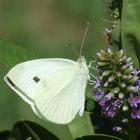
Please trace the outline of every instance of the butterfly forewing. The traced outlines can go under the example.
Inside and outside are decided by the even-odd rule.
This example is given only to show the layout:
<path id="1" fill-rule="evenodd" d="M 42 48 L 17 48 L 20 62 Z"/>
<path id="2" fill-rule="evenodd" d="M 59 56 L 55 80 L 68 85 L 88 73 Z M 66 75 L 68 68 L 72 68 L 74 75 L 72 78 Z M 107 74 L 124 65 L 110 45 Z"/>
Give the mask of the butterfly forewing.
<path id="1" fill-rule="evenodd" d="M 19 89 L 26 94 L 26 96 L 30 97 L 33 89 L 40 80 L 44 79 L 45 76 L 49 75 L 55 71 L 64 67 L 72 64 L 76 62 L 70 60 L 64 59 L 37 59 L 39 60 L 34 60 L 21 63 L 12 68 L 4 78 L 9 85 L 13 88 L 18 87 L 18 89 Z"/>

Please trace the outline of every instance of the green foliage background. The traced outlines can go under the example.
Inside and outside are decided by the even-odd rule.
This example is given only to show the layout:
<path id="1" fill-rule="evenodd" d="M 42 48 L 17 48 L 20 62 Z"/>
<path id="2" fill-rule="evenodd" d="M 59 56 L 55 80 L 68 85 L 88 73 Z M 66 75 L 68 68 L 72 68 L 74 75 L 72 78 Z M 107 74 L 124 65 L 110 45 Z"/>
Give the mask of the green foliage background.
<path id="1" fill-rule="evenodd" d="M 96 58 L 96 52 L 107 47 L 105 35 L 103 34 L 104 28 L 109 27 L 110 22 L 106 22 L 105 20 L 110 20 L 110 16 L 102 0 L 96 1 L 90 0 L 86 1 L 82 0 L 45 0 L 11 0 L 13 1 L 5 0 L 0 0 L 0 39 L 17 44 L 17 46 L 10 44 L 6 44 L 13 48 L 18 52 L 12 52 L 13 49 L 7 50 L 2 40 L 0 43 L 1 48 L 0 55 L 3 56 L 5 52 L 9 56 L 7 60 L 7 58 L 3 57 L 6 62 L 8 66 L 7 68 L 1 61 L 0 66 L 1 70 L 0 75 L 0 130 L 8 129 L 12 128 L 12 125 L 19 120 L 24 119 L 34 121 L 44 126 L 49 126 L 49 130 L 54 133 L 60 138 L 64 140 L 70 140 L 78 135 L 79 135 L 80 137 L 81 133 L 92 134 L 94 133 L 93 130 L 87 132 L 85 130 L 79 134 L 75 134 L 80 132 L 74 129 L 74 125 L 65 125 L 61 126 L 48 122 L 44 122 L 34 115 L 30 107 L 7 86 L 4 81 L 3 78 L 10 68 L 16 64 L 25 60 L 43 57 L 47 58 L 52 57 L 62 57 L 72 59 L 76 61 L 77 57 L 73 51 L 69 46 L 69 43 L 71 43 L 73 47 L 79 50 L 82 38 L 84 33 L 85 27 L 87 22 L 90 22 L 89 30 L 84 44 L 83 53 L 84 57 L 91 57 Z M 81 123 L 76 122 L 75 126 L 78 125 L 80 129 Z M 24 47 L 26 51 L 21 50 L 18 46 Z M 19 56 L 17 58 L 12 56 L 14 53 Z M 84 114 L 86 115 L 81 119 L 85 119 L 89 115 Z M 85 129 L 89 130 L 91 128 L 87 129 L 88 125 Z M 80 122 L 85 123 L 84 120 Z M 89 124 L 87 122 L 83 125 Z M 73 123 L 75 123 L 75 119 Z"/>

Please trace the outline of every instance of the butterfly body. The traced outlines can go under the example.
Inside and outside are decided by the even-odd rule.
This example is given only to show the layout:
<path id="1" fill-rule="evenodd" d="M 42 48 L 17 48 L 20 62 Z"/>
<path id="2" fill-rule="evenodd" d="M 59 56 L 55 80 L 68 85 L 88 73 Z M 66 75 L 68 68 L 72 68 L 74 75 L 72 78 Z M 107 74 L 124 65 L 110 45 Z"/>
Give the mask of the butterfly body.
<path id="1" fill-rule="evenodd" d="M 30 104 L 34 112 L 40 117 L 59 124 L 65 124 L 70 122 L 74 119 L 77 114 L 82 115 L 84 111 L 85 95 L 85 91 L 88 79 L 89 79 L 89 69 L 83 56 L 81 56 L 77 61 L 69 60 L 70 59 L 53 58 L 41 59 L 33 60 L 21 63 L 12 68 L 7 74 L 4 79 L 9 86 L 25 101 L 29 104 Z"/>

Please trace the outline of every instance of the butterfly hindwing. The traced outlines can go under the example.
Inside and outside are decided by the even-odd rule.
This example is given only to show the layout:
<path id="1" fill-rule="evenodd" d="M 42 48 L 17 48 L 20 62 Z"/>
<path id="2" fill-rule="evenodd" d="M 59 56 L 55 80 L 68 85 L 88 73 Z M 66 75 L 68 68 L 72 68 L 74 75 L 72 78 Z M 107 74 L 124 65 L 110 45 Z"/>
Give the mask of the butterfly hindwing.
<path id="1" fill-rule="evenodd" d="M 50 75 L 50 76 L 39 83 L 34 90 L 32 94 L 33 95 L 32 97 L 35 102 L 34 103 L 38 113 L 40 117 L 42 115 L 43 118 L 46 118 L 51 121 L 56 123 L 60 123 L 64 124 L 70 122 L 76 115 L 80 110 L 81 109 L 82 109 L 81 112 L 83 112 L 84 108 L 85 90 L 87 82 L 87 80 L 86 75 L 82 75 L 79 73 L 79 69 L 75 69 L 75 67 L 68 67 L 62 70 L 56 72 L 52 75 Z"/>

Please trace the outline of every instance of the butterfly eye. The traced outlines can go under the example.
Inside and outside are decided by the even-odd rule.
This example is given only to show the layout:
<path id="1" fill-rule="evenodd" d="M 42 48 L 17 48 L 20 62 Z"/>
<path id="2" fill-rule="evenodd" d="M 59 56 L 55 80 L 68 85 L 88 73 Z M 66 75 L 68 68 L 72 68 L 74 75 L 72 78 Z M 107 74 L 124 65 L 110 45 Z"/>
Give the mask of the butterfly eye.
<path id="1" fill-rule="evenodd" d="M 36 83 L 40 81 L 40 79 L 36 76 L 34 77 L 33 78 L 33 79 Z"/>

